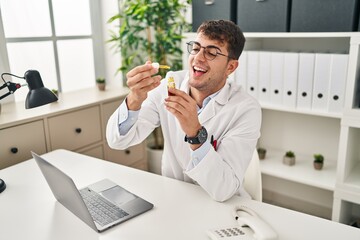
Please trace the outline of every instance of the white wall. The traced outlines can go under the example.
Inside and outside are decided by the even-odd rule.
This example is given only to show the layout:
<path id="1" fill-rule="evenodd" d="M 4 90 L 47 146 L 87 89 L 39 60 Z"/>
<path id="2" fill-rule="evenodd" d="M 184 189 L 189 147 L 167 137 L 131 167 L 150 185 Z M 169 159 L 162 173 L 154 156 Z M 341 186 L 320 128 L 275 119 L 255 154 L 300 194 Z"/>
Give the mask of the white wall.
<path id="1" fill-rule="evenodd" d="M 105 78 L 106 76 L 107 82 L 111 85 L 117 85 L 122 86 L 122 78 L 121 73 L 116 73 L 117 69 L 118 69 L 121 63 L 121 58 L 120 53 L 116 53 L 115 49 L 111 43 L 105 43 L 110 37 L 110 31 L 117 31 L 116 23 L 111 24 L 107 23 L 108 19 L 118 13 L 118 0 L 108 0 L 104 1 L 101 1 L 101 9 L 103 28 L 104 50 L 105 67 L 106 73 Z"/>

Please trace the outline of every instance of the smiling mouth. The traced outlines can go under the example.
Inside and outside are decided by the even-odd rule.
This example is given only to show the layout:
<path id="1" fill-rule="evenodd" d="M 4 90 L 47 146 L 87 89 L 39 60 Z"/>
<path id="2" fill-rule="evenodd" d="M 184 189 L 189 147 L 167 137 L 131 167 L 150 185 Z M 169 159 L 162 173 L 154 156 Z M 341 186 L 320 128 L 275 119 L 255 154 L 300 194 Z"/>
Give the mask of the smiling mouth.
<path id="1" fill-rule="evenodd" d="M 194 76 L 197 77 L 201 76 L 207 72 L 207 70 L 199 67 L 194 66 L 193 68 Z"/>

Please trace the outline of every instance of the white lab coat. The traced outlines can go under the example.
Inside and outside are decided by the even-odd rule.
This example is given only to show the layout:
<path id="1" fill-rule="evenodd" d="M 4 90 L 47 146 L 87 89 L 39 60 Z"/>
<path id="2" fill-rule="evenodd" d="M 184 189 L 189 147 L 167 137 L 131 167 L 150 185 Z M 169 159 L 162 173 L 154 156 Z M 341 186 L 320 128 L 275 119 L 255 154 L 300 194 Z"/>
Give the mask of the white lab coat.
<path id="1" fill-rule="evenodd" d="M 191 150 L 188 143 L 184 141 L 184 134 L 176 118 L 164 108 L 164 100 L 167 96 L 167 81 L 163 80 L 160 86 L 149 93 L 140 110 L 138 119 L 126 135 L 120 136 L 118 128 L 119 118 L 119 109 L 112 114 L 107 125 L 106 135 L 109 146 L 115 149 L 124 149 L 142 142 L 152 131 L 156 127 L 161 125 L 165 142 L 162 164 L 162 175 L 185 181 L 199 184 L 214 199 L 218 201 L 224 201 L 236 194 L 249 197 L 242 185 L 244 175 L 255 149 L 257 141 L 260 136 L 261 116 L 261 108 L 257 101 L 249 95 L 239 86 L 232 82 L 227 82 L 217 95 L 213 98 L 199 115 L 200 124 L 207 129 L 209 142 L 212 134 L 217 141 L 217 152 L 212 147 L 200 163 L 190 170 L 187 170 L 191 157 Z M 167 73 L 174 77 L 176 86 L 185 92 L 189 92 L 187 71 L 181 71 Z"/>

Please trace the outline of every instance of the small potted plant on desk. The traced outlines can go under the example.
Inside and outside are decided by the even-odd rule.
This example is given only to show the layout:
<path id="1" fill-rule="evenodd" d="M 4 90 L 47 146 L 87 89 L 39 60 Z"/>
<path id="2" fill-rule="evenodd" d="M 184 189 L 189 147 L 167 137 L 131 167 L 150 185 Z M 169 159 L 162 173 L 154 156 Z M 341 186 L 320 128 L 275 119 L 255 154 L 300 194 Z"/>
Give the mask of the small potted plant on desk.
<path id="1" fill-rule="evenodd" d="M 287 165 L 291 166 L 295 164 L 295 155 L 293 151 L 287 151 L 284 156 L 283 158 L 283 162 L 286 166 Z"/>
<path id="2" fill-rule="evenodd" d="M 58 91 L 59 90 L 55 89 L 50 90 L 58 97 Z"/>
<path id="3" fill-rule="evenodd" d="M 323 168 L 324 158 L 322 154 L 314 154 L 314 160 L 313 165 L 314 163 L 314 168 L 317 170 L 321 170 Z"/>
<path id="4" fill-rule="evenodd" d="M 261 147 L 260 146 L 257 150 L 260 161 L 261 160 L 265 159 L 266 155 L 266 149 Z"/>
<path id="5" fill-rule="evenodd" d="M 105 84 L 106 86 L 105 82 L 105 78 L 102 78 L 100 77 L 96 79 L 96 83 L 98 87 L 99 90 L 101 91 L 105 91 Z"/>

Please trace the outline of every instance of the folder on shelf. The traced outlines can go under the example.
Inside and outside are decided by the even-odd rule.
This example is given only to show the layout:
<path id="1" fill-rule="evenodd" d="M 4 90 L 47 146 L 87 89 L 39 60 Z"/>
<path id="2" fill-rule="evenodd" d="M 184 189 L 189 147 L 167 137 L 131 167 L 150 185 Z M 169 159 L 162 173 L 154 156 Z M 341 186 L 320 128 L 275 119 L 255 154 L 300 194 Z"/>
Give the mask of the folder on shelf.
<path id="1" fill-rule="evenodd" d="M 299 65 L 298 76 L 297 99 L 297 109 L 302 110 L 309 110 L 311 109 L 312 101 L 312 96 L 313 80 L 314 74 L 315 58 L 315 54 L 313 53 L 299 53 Z"/>
<path id="2" fill-rule="evenodd" d="M 296 106 L 297 91 L 298 77 L 299 57 L 298 53 L 291 52 L 293 53 L 288 52 L 290 53 L 284 53 L 284 71 L 283 92 L 283 105 L 290 108 L 295 108 Z"/>
<path id="3" fill-rule="evenodd" d="M 270 52 L 263 51 L 259 52 L 259 64 L 258 93 L 258 98 L 260 102 L 270 102 L 270 77 L 271 71 L 270 67 L 271 59 L 271 52 Z"/>
<path id="4" fill-rule="evenodd" d="M 271 68 L 270 89 L 270 102 L 273 104 L 277 105 L 281 105 L 282 103 L 283 87 L 283 81 L 284 57 L 284 53 L 280 52 L 272 52 L 271 55 Z"/>
<path id="5" fill-rule="evenodd" d="M 238 85 L 242 86 L 242 88 L 246 90 L 247 88 L 246 84 L 247 78 L 247 51 L 243 51 L 239 59 L 239 64 L 236 70 L 235 71 L 235 80 L 237 84 Z"/>
<path id="6" fill-rule="evenodd" d="M 259 52 L 257 51 L 248 51 L 247 54 L 247 80 L 246 84 L 247 88 L 247 92 L 251 95 L 257 99 L 258 99 L 258 79 L 259 59 Z"/>
<path id="7" fill-rule="evenodd" d="M 330 73 L 330 85 L 328 103 L 328 112 L 342 112 L 344 106 L 345 90 L 347 77 L 348 59 L 348 54 L 332 54 L 332 57 Z"/>
<path id="8" fill-rule="evenodd" d="M 315 56 L 314 80 L 313 87 L 312 106 L 312 110 L 319 111 L 327 111 L 328 105 L 327 107 L 329 94 L 330 76 L 330 71 L 332 56 L 332 54 L 320 53 L 316 53 Z"/>

